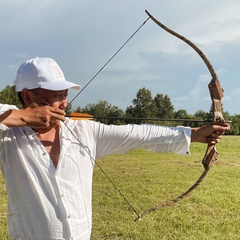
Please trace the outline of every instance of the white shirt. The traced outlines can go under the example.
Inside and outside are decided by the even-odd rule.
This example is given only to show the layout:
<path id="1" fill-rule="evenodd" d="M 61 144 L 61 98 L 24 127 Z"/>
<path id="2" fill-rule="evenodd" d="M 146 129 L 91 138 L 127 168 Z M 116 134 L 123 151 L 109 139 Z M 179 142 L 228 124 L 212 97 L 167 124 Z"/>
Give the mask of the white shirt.
<path id="1" fill-rule="evenodd" d="M 60 157 L 56 170 L 45 148 L 39 140 L 36 133 L 30 127 L 17 127 L 9 128 L 0 123 L 0 162 L 4 177 L 8 195 L 8 229 L 11 239 L 32 240 L 59 240 L 63 239 L 86 240 L 90 239 L 92 223 L 92 177 L 94 166 L 94 160 L 113 153 L 123 153 L 135 148 L 143 148 L 150 151 L 161 152 L 166 152 L 170 151 L 182 154 L 189 153 L 190 138 L 191 132 L 190 128 L 180 127 L 172 128 L 162 127 L 151 125 L 126 125 L 122 126 L 104 125 L 97 122 L 84 120 L 76 121 L 67 119 L 64 125 L 61 121 L 60 134 Z M 65 124 L 73 131 L 71 133 Z"/>

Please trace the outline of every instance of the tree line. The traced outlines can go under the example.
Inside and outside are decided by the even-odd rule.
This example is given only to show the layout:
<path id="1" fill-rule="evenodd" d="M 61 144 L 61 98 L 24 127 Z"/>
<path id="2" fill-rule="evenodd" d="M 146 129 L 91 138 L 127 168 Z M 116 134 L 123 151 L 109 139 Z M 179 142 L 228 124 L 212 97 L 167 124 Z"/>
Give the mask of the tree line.
<path id="1" fill-rule="evenodd" d="M 180 125 L 185 126 L 196 127 L 201 125 L 205 122 L 212 120 L 212 108 L 210 108 L 208 112 L 200 109 L 193 114 L 188 114 L 186 110 L 182 109 L 175 111 L 174 107 L 169 96 L 159 93 L 154 97 L 149 89 L 145 88 L 140 88 L 137 92 L 135 97 L 132 101 L 131 105 L 127 107 L 125 111 L 116 106 L 113 105 L 105 100 L 100 100 L 99 102 L 88 104 L 84 107 L 78 107 L 74 110 L 70 104 L 66 112 L 68 116 L 71 112 L 86 113 L 90 114 L 94 116 L 98 116 L 98 121 L 107 124 L 141 124 L 145 123 L 152 124 L 156 124 L 166 126 L 175 126 Z M 20 108 L 21 108 L 21 104 L 19 100 L 14 86 L 9 86 L 9 85 L 0 92 L 0 103 L 13 104 Z M 226 111 L 223 111 L 224 120 L 231 121 L 231 130 L 226 134 L 236 135 L 240 135 L 240 114 L 236 114 L 232 116 Z M 146 118 L 156 119 L 159 120 L 147 120 Z"/>

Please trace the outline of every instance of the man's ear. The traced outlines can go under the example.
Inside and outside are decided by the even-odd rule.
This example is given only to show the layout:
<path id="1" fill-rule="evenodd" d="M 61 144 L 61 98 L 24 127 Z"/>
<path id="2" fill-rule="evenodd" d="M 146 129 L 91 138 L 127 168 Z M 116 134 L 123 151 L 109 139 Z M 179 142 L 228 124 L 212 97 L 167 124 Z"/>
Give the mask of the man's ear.
<path id="1" fill-rule="evenodd" d="M 21 96 L 24 103 L 24 105 L 30 105 L 32 102 L 31 97 L 28 90 L 27 89 L 23 89 L 21 92 Z"/>

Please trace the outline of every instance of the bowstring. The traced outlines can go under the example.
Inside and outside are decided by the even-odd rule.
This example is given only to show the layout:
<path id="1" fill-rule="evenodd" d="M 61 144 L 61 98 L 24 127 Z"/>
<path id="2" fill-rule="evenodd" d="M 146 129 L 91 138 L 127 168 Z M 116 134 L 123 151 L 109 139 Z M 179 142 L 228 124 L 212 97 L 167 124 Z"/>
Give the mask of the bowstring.
<path id="1" fill-rule="evenodd" d="M 132 204 L 128 201 L 124 195 L 116 185 L 113 181 L 104 170 L 97 162 L 87 150 L 86 148 L 77 137 L 74 133 L 68 126 L 65 122 L 63 122 L 66 127 L 70 132 L 74 138 L 78 141 L 81 146 L 89 156 L 92 162 L 93 161 L 95 163 L 100 170 L 113 186 L 127 204 L 133 211 L 138 217 L 140 217 L 139 213 L 136 211 Z M 83 92 L 86 88 L 96 77 L 109 63 L 123 48 L 135 35 L 145 24 L 150 18 L 149 16 L 135 31 L 124 43 L 112 56 L 99 70 L 87 83 L 76 95 L 68 104 L 66 108 Z"/>
<path id="2" fill-rule="evenodd" d="M 134 36 L 145 24 L 150 18 L 149 16 L 136 30 L 124 43 L 112 56 L 98 71 L 86 84 L 76 95 L 68 104 L 67 107 L 83 92 L 86 88 L 96 77 L 109 63 L 123 48 Z"/>
<path id="3" fill-rule="evenodd" d="M 86 148 L 83 144 L 77 137 L 75 134 L 69 127 L 65 122 L 63 122 L 66 127 L 70 132 L 75 139 L 77 140 L 80 145 L 88 155 L 90 157 L 91 161 L 95 163 L 100 170 L 113 186 L 115 189 L 120 195 L 127 204 L 133 211 L 137 216 L 138 219 L 141 218 L 140 214 L 138 213 L 131 203 L 127 199 L 124 195 L 116 185 L 114 182 L 108 175 L 105 171 L 93 157 Z"/>

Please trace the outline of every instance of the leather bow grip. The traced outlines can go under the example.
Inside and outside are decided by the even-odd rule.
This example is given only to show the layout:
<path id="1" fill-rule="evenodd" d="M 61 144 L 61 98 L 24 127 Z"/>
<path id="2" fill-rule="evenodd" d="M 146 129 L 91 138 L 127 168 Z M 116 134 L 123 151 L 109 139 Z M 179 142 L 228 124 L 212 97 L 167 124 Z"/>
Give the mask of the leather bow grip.
<path id="1" fill-rule="evenodd" d="M 221 99 L 223 98 L 224 94 L 218 79 L 215 75 L 208 86 L 210 93 L 212 101 L 212 103 L 213 119 L 212 124 L 217 124 L 221 125 L 225 123 L 224 118 L 222 112 L 222 106 Z M 208 145 L 206 152 L 202 161 L 203 166 L 206 170 L 210 169 L 211 165 L 216 161 L 218 157 L 218 153 L 216 149 L 216 144 L 209 142 Z"/>

